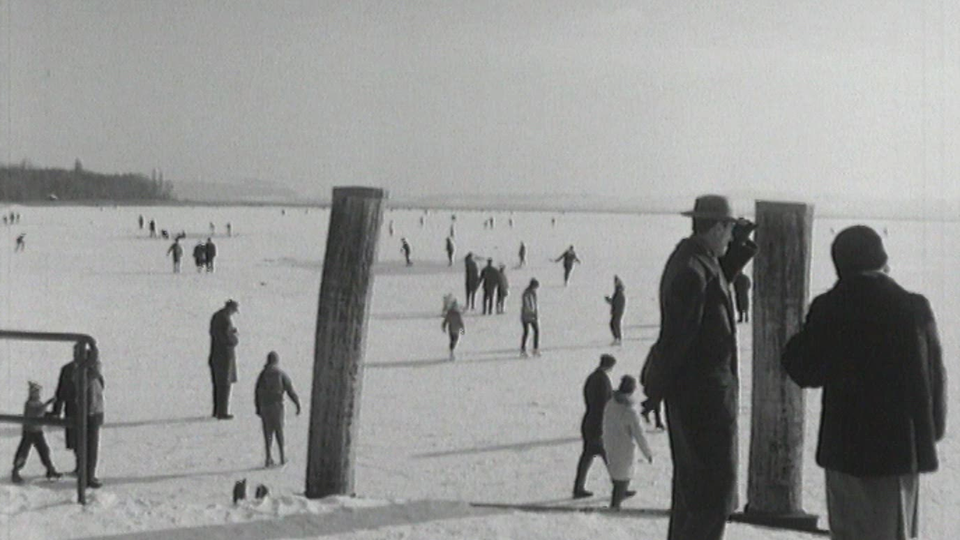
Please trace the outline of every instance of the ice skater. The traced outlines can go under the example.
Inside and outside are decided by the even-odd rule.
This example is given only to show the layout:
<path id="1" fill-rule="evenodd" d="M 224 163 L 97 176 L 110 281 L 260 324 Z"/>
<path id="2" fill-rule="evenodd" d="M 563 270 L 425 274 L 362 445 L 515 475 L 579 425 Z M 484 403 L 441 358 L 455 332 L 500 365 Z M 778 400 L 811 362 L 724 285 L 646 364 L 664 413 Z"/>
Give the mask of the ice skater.
<path id="1" fill-rule="evenodd" d="M 520 353 L 522 357 L 527 357 L 526 346 L 529 330 L 533 330 L 533 351 L 534 356 L 540 356 L 539 345 L 540 332 L 539 321 L 538 302 L 537 291 L 539 287 L 539 283 L 536 278 L 532 278 L 528 286 L 524 291 L 522 295 L 521 321 L 523 330 Z"/>
<path id="2" fill-rule="evenodd" d="M 143 230 L 144 226 L 144 218 L 141 213 L 141 215 L 139 215 L 138 220 L 139 229 L 142 230 Z"/>
<path id="3" fill-rule="evenodd" d="M 631 375 L 624 375 L 618 389 L 604 407 L 602 435 L 603 445 L 607 460 L 607 466 L 613 485 L 610 508 L 619 510 L 624 499 L 636 493 L 627 489 L 634 473 L 636 458 L 634 448 L 638 446 L 649 464 L 653 462 L 653 455 L 640 427 L 636 401 L 633 396 L 637 383 Z"/>
<path id="4" fill-rule="evenodd" d="M 483 288 L 482 309 L 482 314 L 486 315 L 493 314 L 495 297 L 500 282 L 498 269 L 493 266 L 493 259 L 488 257 L 487 264 L 481 272 L 479 278 Z"/>
<path id="5" fill-rule="evenodd" d="M 205 246 L 205 257 L 204 257 L 206 269 L 207 272 L 214 272 L 214 261 L 217 254 L 217 247 L 212 241 L 210 237 L 208 237 Z"/>
<path id="6" fill-rule="evenodd" d="M 453 300 L 449 308 L 446 312 L 444 319 L 441 325 L 441 329 L 447 332 L 449 337 L 449 357 L 451 361 L 456 359 L 455 350 L 461 336 L 465 334 L 465 326 L 457 301 Z"/>
<path id="7" fill-rule="evenodd" d="M 20 252 L 24 251 L 25 247 L 25 233 L 22 233 L 17 236 L 15 243 L 15 252 Z"/>
<path id="8" fill-rule="evenodd" d="M 411 247 L 409 243 L 405 237 L 401 239 L 401 250 L 404 254 L 406 266 L 412 266 L 411 255 Z"/>
<path id="9" fill-rule="evenodd" d="M 585 482 L 594 457 L 599 456 L 606 465 L 607 460 L 603 445 L 603 418 L 604 408 L 613 393 L 609 373 L 617 362 L 614 356 L 604 353 L 600 358 L 600 364 L 587 378 L 583 387 L 583 394 L 586 410 L 581 423 L 581 432 L 583 447 L 578 463 L 573 491 L 573 498 L 582 498 L 591 497 L 593 493 L 585 489 Z"/>
<path id="10" fill-rule="evenodd" d="M 168 248 L 167 254 L 172 255 L 173 261 L 173 273 L 180 273 L 181 265 L 181 261 L 183 254 L 183 249 L 179 242 L 180 238 L 179 235 L 175 240 L 173 244 Z"/>
<path id="11" fill-rule="evenodd" d="M 612 296 L 605 297 L 606 302 L 611 305 L 611 313 L 610 328 L 613 335 L 613 345 L 617 346 L 622 345 L 622 321 L 625 311 L 626 301 L 623 282 L 615 274 L 614 279 L 614 292 Z"/>
<path id="12" fill-rule="evenodd" d="M 557 258 L 552 261 L 555 262 L 562 262 L 564 270 L 564 286 L 567 286 L 575 263 L 582 263 L 577 256 L 572 244 L 568 249 Z"/>
<path id="13" fill-rule="evenodd" d="M 196 268 L 198 273 L 202 272 L 206 265 L 206 246 L 202 241 L 198 241 L 193 250 L 193 257 L 195 262 Z"/>
<path id="14" fill-rule="evenodd" d="M 480 284 L 479 271 L 476 261 L 474 260 L 472 252 L 468 252 L 465 258 L 465 282 L 466 294 L 465 307 L 472 310 L 475 309 L 475 296 Z"/>
<path id="15" fill-rule="evenodd" d="M 736 309 L 738 313 L 738 322 L 749 322 L 749 294 L 751 286 L 751 280 L 742 270 L 736 277 L 733 282 L 734 288 Z"/>
<path id="16" fill-rule="evenodd" d="M 46 478 L 51 479 L 61 478 L 62 474 L 57 471 L 50 458 L 50 450 L 44 436 L 42 425 L 23 423 L 21 439 L 15 454 L 11 476 L 12 482 L 16 484 L 24 483 L 20 471 L 26 463 L 31 448 L 35 447 L 46 470 Z M 53 397 L 45 402 L 40 399 L 41 385 L 30 380 L 29 384 L 28 398 L 24 405 L 24 418 L 41 418 L 45 416 L 46 408 L 57 399 Z"/>
<path id="17" fill-rule="evenodd" d="M 521 268 L 525 266 L 526 262 L 527 247 L 523 241 L 521 241 L 518 254 L 519 259 L 519 263 L 518 268 Z"/>
<path id="18" fill-rule="evenodd" d="M 301 414 L 301 403 L 289 377 L 279 366 L 279 356 L 274 350 L 267 354 L 266 364 L 258 377 L 255 388 L 255 400 L 256 414 L 261 418 L 265 447 L 265 467 L 269 468 L 275 465 L 271 454 L 273 438 L 276 437 L 279 451 L 280 465 L 286 465 L 284 442 L 284 393 L 288 396 L 295 405 L 297 417 Z"/>
<path id="19" fill-rule="evenodd" d="M 509 284 L 506 272 L 506 265 L 500 264 L 498 273 L 499 283 L 497 288 L 496 309 L 497 314 L 503 314 L 505 311 L 505 300 L 509 293 Z"/>
<path id="20" fill-rule="evenodd" d="M 230 237 L 232 237 L 232 224 L 231 222 L 227 222 L 226 225 L 227 236 Z"/>
<path id="21" fill-rule="evenodd" d="M 156 223 L 154 219 L 151 219 L 148 226 L 149 230 L 149 236 L 154 239 L 157 235 L 157 228 Z"/>
<path id="22" fill-rule="evenodd" d="M 454 258 L 455 252 L 455 245 L 453 240 L 453 236 L 452 234 L 446 238 L 446 245 L 445 247 L 448 260 L 448 266 L 452 266 Z"/>

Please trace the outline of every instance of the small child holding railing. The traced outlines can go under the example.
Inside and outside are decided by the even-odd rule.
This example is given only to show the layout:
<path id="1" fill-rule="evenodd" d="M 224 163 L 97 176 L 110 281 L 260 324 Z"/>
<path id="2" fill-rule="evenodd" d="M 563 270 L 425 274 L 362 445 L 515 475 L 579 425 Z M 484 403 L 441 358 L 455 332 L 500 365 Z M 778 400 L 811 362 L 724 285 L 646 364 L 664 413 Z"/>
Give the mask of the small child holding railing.
<path id="1" fill-rule="evenodd" d="M 31 447 L 36 447 L 41 460 L 47 471 L 46 478 L 51 479 L 59 479 L 62 475 L 55 468 L 50 458 L 50 450 L 44 436 L 42 425 L 24 423 L 22 429 L 22 437 L 15 454 L 11 479 L 13 483 L 20 484 L 24 481 L 19 472 L 24 466 L 29 455 Z M 28 381 L 29 389 L 28 398 L 24 406 L 24 418 L 43 418 L 47 407 L 54 402 L 55 398 L 45 401 L 41 401 L 40 394 L 42 387 L 36 382 Z"/>

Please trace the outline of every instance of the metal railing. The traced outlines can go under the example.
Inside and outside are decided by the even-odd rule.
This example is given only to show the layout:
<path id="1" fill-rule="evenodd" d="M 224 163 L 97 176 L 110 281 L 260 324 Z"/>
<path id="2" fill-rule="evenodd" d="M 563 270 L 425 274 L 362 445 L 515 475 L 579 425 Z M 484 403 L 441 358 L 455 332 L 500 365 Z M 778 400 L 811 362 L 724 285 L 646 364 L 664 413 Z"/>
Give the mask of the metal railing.
<path id="1" fill-rule="evenodd" d="M 95 339 L 86 334 L 0 330 L 0 339 L 28 341 L 67 342 L 74 343 L 74 359 L 78 367 L 75 380 L 78 410 L 72 418 L 61 419 L 48 417 L 30 418 L 20 415 L 0 414 L 0 423 L 11 423 L 33 425 L 71 427 L 76 430 L 77 484 L 77 495 L 79 504 L 86 504 L 85 490 L 87 483 L 87 428 L 89 403 L 86 390 L 87 384 L 87 369 L 99 358 Z"/>

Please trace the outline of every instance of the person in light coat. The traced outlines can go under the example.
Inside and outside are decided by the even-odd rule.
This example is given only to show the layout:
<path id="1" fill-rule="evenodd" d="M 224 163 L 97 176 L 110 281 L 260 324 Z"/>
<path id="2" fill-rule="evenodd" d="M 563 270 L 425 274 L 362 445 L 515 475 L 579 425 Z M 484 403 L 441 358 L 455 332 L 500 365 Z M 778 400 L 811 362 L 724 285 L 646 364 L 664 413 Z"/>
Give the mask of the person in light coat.
<path id="1" fill-rule="evenodd" d="M 602 436 L 603 446 L 607 459 L 607 466 L 613 485 L 610 509 L 620 509 L 622 500 L 636 493 L 627 491 L 635 470 L 635 447 L 639 447 L 641 452 L 650 464 L 653 460 L 653 455 L 642 431 L 635 400 L 633 395 L 637 385 L 636 379 L 626 374 L 621 380 L 619 387 L 604 407 Z"/>

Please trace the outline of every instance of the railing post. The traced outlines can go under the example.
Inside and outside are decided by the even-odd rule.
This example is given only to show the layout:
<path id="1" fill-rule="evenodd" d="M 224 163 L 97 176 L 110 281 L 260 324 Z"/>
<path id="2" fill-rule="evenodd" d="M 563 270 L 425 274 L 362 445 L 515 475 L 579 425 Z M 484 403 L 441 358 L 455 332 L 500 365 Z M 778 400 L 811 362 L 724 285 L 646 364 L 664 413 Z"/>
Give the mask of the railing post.
<path id="1" fill-rule="evenodd" d="M 87 427 L 88 419 L 87 380 L 88 356 L 86 343 L 78 342 L 75 348 L 75 359 L 77 363 L 76 374 L 77 384 L 76 393 L 78 409 L 75 420 L 76 432 L 76 450 L 78 503 L 86 505 L 87 467 Z"/>

